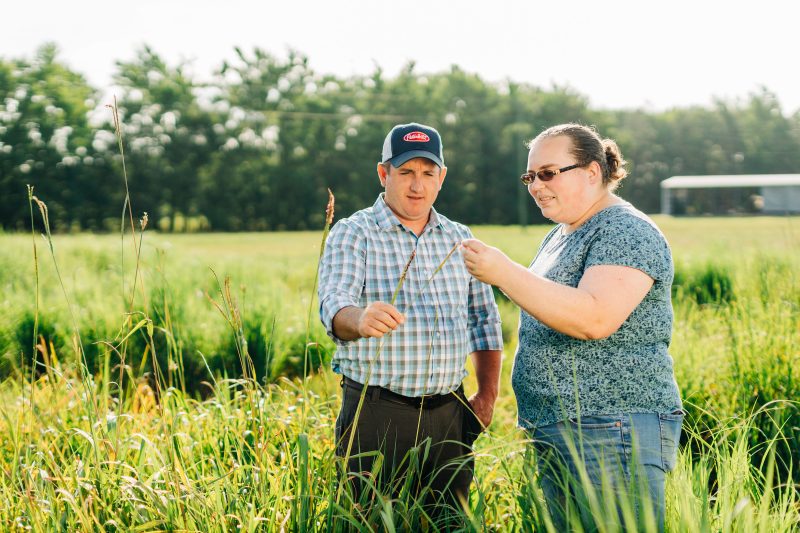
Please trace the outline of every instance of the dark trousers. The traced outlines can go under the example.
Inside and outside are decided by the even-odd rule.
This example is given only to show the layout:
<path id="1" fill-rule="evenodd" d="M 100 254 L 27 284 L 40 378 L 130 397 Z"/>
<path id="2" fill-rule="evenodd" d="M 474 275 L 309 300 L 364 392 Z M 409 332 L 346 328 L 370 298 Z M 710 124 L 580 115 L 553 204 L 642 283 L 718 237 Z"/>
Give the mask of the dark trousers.
<path id="1" fill-rule="evenodd" d="M 467 501 L 474 470 L 474 460 L 471 454 L 471 445 L 476 435 L 474 431 L 476 421 L 462 390 L 452 393 L 453 398 L 430 407 L 411 405 L 391 393 L 381 394 L 381 389 L 369 387 L 355 429 L 355 434 L 347 467 L 356 497 L 362 503 L 372 501 L 375 488 L 382 494 L 394 497 L 404 493 L 423 500 L 435 514 L 462 508 L 462 501 Z M 361 393 L 361 385 L 344 383 L 342 408 L 336 422 L 335 430 L 338 456 L 345 457 Z"/>

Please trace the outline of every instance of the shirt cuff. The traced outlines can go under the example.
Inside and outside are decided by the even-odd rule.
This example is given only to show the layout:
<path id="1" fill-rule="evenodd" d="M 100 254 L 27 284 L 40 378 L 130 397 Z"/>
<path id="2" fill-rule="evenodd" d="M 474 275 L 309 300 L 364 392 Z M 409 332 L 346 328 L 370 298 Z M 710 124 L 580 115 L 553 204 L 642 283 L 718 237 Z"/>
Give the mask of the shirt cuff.
<path id="1" fill-rule="evenodd" d="M 503 344 L 501 322 L 498 320 L 490 320 L 474 326 L 471 330 L 470 335 L 470 352 L 492 350 L 503 350 Z"/>
<path id="2" fill-rule="evenodd" d="M 357 306 L 357 304 L 347 297 L 342 295 L 332 295 L 327 298 L 321 303 L 320 308 L 321 320 L 329 337 L 338 344 L 345 344 L 353 341 L 345 341 L 334 335 L 333 328 L 333 319 L 338 312 L 342 309 L 349 306 Z"/>

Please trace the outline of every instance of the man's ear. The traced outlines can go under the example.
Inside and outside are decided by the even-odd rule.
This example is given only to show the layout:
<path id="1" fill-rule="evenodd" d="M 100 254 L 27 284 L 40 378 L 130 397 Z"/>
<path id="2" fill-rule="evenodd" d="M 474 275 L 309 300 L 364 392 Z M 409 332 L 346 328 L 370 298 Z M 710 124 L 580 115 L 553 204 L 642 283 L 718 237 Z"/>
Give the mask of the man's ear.
<path id="1" fill-rule="evenodd" d="M 440 171 L 439 180 L 439 190 L 441 190 L 445 177 L 447 173 L 447 167 L 443 166 Z"/>
<path id="2" fill-rule="evenodd" d="M 388 175 L 387 165 L 383 163 L 377 163 L 377 171 L 381 185 L 385 188 Z"/>

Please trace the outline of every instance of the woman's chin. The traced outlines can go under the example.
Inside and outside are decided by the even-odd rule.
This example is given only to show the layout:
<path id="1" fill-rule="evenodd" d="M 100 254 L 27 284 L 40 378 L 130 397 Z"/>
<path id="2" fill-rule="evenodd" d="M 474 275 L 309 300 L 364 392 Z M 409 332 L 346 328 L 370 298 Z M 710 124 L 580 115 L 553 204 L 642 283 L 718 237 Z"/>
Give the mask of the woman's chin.
<path id="1" fill-rule="evenodd" d="M 540 211 L 543 216 L 548 219 L 554 222 L 560 222 L 556 219 L 558 218 L 556 210 L 550 206 L 546 205 L 544 207 L 540 206 Z"/>

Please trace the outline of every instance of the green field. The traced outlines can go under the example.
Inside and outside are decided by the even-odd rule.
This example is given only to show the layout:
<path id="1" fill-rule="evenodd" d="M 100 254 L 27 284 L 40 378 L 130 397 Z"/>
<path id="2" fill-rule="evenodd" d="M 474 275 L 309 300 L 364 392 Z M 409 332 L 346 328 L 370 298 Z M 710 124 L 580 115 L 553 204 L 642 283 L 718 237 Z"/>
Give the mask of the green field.
<path id="1" fill-rule="evenodd" d="M 0 529 L 69 530 L 293 530 L 341 528 L 401 530 L 420 513 L 413 499 L 382 500 L 366 510 L 338 497 L 332 439 L 338 399 L 338 379 L 326 369 L 303 381 L 304 367 L 329 357 L 332 346 L 318 321 L 314 288 L 321 232 L 245 234 L 165 235 L 145 232 L 138 263 L 131 236 L 58 235 L 53 238 L 54 256 L 40 235 L 0 234 L 0 281 L 3 291 L 0 313 L 0 430 L 5 437 L 0 448 Z M 679 466 L 668 481 L 667 526 L 670 531 L 790 531 L 799 527 L 800 415 L 800 218 L 674 218 L 655 217 L 671 244 L 676 264 L 675 328 L 672 346 L 676 377 L 689 412 Z M 506 344 L 501 396 L 490 432 L 478 439 L 477 479 L 470 504 L 470 529 L 530 529 L 545 526 L 535 479 L 524 465 L 525 435 L 515 428 L 516 409 L 510 382 L 518 310 L 503 298 L 499 299 Z M 548 227 L 474 227 L 475 236 L 503 249 L 516 261 L 528 263 Z M 608 518 L 607 531 L 615 531 L 614 519 Z M 38 365 L 32 366 L 35 343 Z"/>

